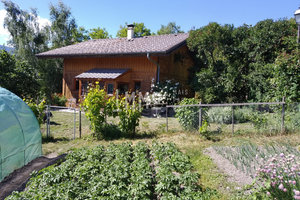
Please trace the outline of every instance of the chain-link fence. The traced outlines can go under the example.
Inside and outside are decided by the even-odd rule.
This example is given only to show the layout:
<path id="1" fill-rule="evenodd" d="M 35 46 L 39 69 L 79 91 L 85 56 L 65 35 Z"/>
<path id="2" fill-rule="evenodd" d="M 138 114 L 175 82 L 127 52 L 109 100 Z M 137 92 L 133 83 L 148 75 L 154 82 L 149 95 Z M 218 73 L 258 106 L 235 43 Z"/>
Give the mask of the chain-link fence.
<path id="1" fill-rule="evenodd" d="M 245 103 L 223 104 L 207 104 L 185 105 L 170 105 L 159 107 L 154 107 L 143 110 L 137 130 L 140 135 L 152 135 L 165 132 L 183 132 L 190 131 L 199 132 L 204 132 L 212 134 L 222 133 L 229 134 L 260 134 L 273 135 L 294 132 L 300 132 L 300 103 L 273 102 L 275 103 Z M 86 135 L 90 135 L 92 132 L 90 129 L 90 123 L 83 113 L 77 108 L 49 106 L 45 123 L 40 126 L 44 137 L 58 138 L 70 140 Z M 117 126 L 119 121 L 118 117 L 108 117 L 106 122 Z"/>
<path id="2" fill-rule="evenodd" d="M 83 115 L 79 108 L 74 108 L 70 107 L 52 106 L 47 106 L 46 112 L 46 116 L 44 118 L 44 122 L 41 126 L 41 131 L 43 135 L 43 137 L 50 138 L 57 138 L 69 140 L 71 139 L 80 138 L 84 133 L 88 127 L 86 127 L 87 122 L 86 118 L 83 118 Z"/>
<path id="3" fill-rule="evenodd" d="M 223 104 L 207 104 L 185 105 L 170 105 L 166 106 L 166 128 L 168 132 L 170 129 L 170 121 L 175 119 L 173 117 L 169 117 L 168 112 L 173 109 L 176 113 L 177 118 L 182 129 L 213 133 L 229 133 L 234 134 L 253 133 L 257 133 L 270 135 L 293 132 L 300 132 L 300 104 L 298 103 L 273 102 L 271 103 L 245 103 Z"/>

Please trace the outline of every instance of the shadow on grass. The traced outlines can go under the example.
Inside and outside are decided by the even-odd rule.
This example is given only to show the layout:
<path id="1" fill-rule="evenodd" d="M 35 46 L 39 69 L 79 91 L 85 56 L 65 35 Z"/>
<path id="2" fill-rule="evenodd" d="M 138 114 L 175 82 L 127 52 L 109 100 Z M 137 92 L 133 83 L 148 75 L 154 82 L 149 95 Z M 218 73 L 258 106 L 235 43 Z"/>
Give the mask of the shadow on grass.
<path id="1" fill-rule="evenodd" d="M 55 138 L 53 137 L 48 137 L 43 135 L 42 138 L 42 144 L 48 143 L 52 143 L 65 141 L 69 141 L 71 139 L 64 137 Z"/>
<path id="2" fill-rule="evenodd" d="M 58 125 L 62 125 L 61 124 L 53 121 L 50 121 L 50 125 L 56 125 L 54 126 Z"/>
<path id="3" fill-rule="evenodd" d="M 92 137 L 98 140 L 102 140 L 109 141 L 123 139 L 149 139 L 153 138 L 157 136 L 157 132 L 156 131 L 148 132 L 144 132 L 146 131 L 141 132 L 137 131 L 134 135 L 122 132 L 117 125 L 111 124 L 105 125 L 102 129 L 101 133 L 94 133 L 93 132 Z"/>
<path id="4" fill-rule="evenodd" d="M 207 139 L 208 140 L 213 142 L 217 142 L 221 141 L 220 136 L 221 132 L 218 130 L 216 131 L 206 131 L 201 133 L 201 135 Z"/>

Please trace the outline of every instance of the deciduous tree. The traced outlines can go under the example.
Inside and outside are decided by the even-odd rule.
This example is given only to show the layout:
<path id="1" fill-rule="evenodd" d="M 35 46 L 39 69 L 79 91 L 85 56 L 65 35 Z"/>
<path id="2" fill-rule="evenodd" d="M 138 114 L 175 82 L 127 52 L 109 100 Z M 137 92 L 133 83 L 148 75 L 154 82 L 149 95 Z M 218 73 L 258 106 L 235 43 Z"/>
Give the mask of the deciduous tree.
<path id="1" fill-rule="evenodd" d="M 182 31 L 180 26 L 176 25 L 176 23 L 174 22 L 170 22 L 165 26 L 166 25 L 161 25 L 161 27 L 157 32 L 158 35 L 169 34 L 184 33 L 184 31 Z"/>
<path id="2" fill-rule="evenodd" d="M 138 37 L 151 35 L 151 33 L 150 29 L 146 28 L 144 24 L 145 23 L 138 23 L 134 22 L 133 24 L 135 25 L 134 30 L 134 37 Z M 120 38 L 125 37 L 127 37 L 127 24 L 126 22 L 125 26 L 120 25 L 120 30 L 118 31 L 116 36 Z"/>
<path id="3" fill-rule="evenodd" d="M 105 28 L 103 28 L 97 27 L 99 28 L 94 28 L 90 30 L 89 35 L 92 39 L 102 39 L 111 38 L 111 34 L 110 36 L 109 34 Z"/>

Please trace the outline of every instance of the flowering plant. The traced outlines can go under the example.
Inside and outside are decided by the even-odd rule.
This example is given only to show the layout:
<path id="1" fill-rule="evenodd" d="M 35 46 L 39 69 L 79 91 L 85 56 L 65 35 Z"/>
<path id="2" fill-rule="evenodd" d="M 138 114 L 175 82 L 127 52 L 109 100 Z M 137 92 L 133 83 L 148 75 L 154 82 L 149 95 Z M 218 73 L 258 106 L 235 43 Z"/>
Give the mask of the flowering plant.
<path id="1" fill-rule="evenodd" d="M 259 168 L 257 174 L 258 182 L 261 186 L 260 191 L 262 195 L 274 199 L 300 199 L 300 163 L 296 156 L 292 155 L 286 155 L 282 153 L 272 157 L 266 161 L 266 163 Z"/>
<path id="2" fill-rule="evenodd" d="M 148 105 L 152 104 L 156 105 L 163 104 L 173 104 L 177 102 L 178 100 L 179 83 L 177 82 L 174 83 L 173 81 L 169 80 L 163 81 L 165 82 L 156 83 L 155 84 L 154 79 L 152 79 L 150 94 L 149 93 L 145 99 L 146 104 Z"/>

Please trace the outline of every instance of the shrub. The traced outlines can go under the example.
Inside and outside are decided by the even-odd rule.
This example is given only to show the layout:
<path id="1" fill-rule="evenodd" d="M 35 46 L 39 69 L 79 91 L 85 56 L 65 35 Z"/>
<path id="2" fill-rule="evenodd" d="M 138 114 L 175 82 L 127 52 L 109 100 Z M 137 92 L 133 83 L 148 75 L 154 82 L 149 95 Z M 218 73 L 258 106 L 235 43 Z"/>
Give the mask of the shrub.
<path id="1" fill-rule="evenodd" d="M 211 107 L 207 112 L 208 121 L 211 123 L 228 124 L 232 123 L 232 107 Z M 253 112 L 251 108 L 240 108 L 234 107 L 234 122 L 237 123 L 242 123 L 246 122 L 250 120 L 250 117 Z"/>
<path id="2" fill-rule="evenodd" d="M 197 130 L 199 126 L 199 107 L 197 106 L 193 107 L 179 107 L 175 109 L 176 113 L 175 117 L 178 118 L 179 122 L 184 129 L 189 130 Z M 194 98 L 184 98 L 180 103 L 179 105 L 184 105 L 197 104 L 200 102 Z M 206 115 L 204 111 L 202 116 Z"/>
<path id="3" fill-rule="evenodd" d="M 104 124 L 101 129 L 101 132 L 99 133 L 94 133 L 94 137 L 98 139 L 97 140 L 105 139 L 106 140 L 110 140 L 120 138 L 122 135 L 122 133 L 117 125 L 111 124 Z"/>
<path id="4" fill-rule="evenodd" d="M 217 123 L 224 124 L 228 124 L 232 122 L 232 111 L 231 107 L 211 107 L 207 112 L 208 121 L 211 123 Z"/>
<path id="5" fill-rule="evenodd" d="M 138 105 L 137 102 L 133 101 L 132 104 L 129 104 L 126 100 L 126 98 L 122 98 L 118 103 L 118 115 L 120 119 L 119 126 L 122 131 L 123 132 L 132 136 L 134 136 L 136 131 L 136 127 L 139 125 L 139 121 L 141 116 L 141 110 Z"/>
<path id="6" fill-rule="evenodd" d="M 282 153 L 270 158 L 267 162 L 262 165 L 258 171 L 257 177 L 258 179 L 258 183 L 260 183 L 260 187 L 258 191 L 255 195 L 261 197 L 267 197 L 271 199 L 283 199 L 290 200 L 300 198 L 299 192 L 300 188 L 300 163 L 294 155 L 286 155 Z"/>
<path id="7" fill-rule="evenodd" d="M 114 110 L 116 110 L 116 102 L 114 97 L 110 97 L 106 94 L 105 90 L 101 89 L 98 82 L 96 82 L 95 86 L 89 88 L 89 91 L 84 100 L 81 106 L 85 112 L 86 117 L 88 118 L 91 123 L 91 128 L 93 132 L 94 130 L 94 135 L 99 135 L 96 137 L 100 137 L 99 134 L 103 131 L 104 125 L 105 125 L 107 116 L 114 116 Z"/>
<path id="8" fill-rule="evenodd" d="M 51 105 L 61 106 L 65 106 L 66 102 L 67 102 L 67 98 L 61 94 L 54 93 L 51 97 Z"/>
<path id="9" fill-rule="evenodd" d="M 45 116 L 46 105 L 46 101 L 43 99 L 40 103 L 36 103 L 31 99 L 23 99 L 33 112 L 39 123 L 40 124 L 42 124 Z"/>

